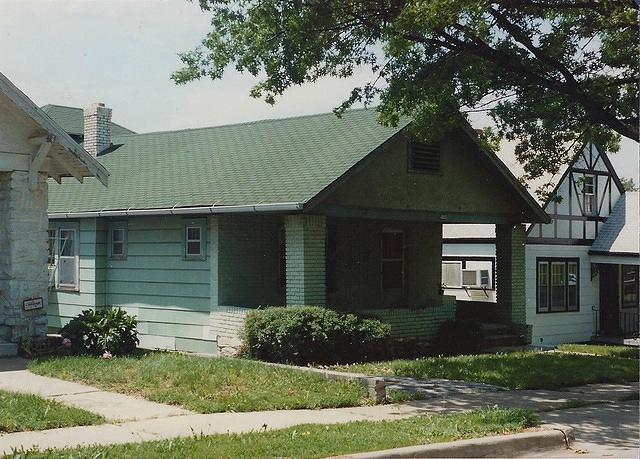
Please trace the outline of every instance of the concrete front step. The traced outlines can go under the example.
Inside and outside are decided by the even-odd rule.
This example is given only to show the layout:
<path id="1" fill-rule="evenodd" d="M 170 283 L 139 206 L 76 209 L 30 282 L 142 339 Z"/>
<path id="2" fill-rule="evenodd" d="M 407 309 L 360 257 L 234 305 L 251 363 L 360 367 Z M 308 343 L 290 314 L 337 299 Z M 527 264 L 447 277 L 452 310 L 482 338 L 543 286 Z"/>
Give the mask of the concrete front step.
<path id="1" fill-rule="evenodd" d="M 485 336 L 505 335 L 512 334 L 513 332 L 512 326 L 508 324 L 492 323 L 486 323 L 481 323 L 481 327 Z"/>
<path id="2" fill-rule="evenodd" d="M 483 339 L 483 348 L 488 348 L 505 347 L 523 345 L 523 339 L 521 336 L 513 334 L 501 334 L 499 335 L 495 335 L 485 336 Z"/>
<path id="3" fill-rule="evenodd" d="M 0 342 L 0 357 L 13 357 L 17 356 L 18 350 L 18 345 L 15 343 L 10 343 Z"/>

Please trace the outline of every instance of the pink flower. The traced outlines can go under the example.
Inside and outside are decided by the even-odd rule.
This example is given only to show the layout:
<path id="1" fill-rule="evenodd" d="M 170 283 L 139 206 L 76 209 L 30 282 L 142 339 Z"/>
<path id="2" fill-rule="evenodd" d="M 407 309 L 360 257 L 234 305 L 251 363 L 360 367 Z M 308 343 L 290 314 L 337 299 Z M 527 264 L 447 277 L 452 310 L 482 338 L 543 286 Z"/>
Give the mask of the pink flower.
<path id="1" fill-rule="evenodd" d="M 62 344 L 64 348 L 68 349 L 72 347 L 72 343 L 70 339 L 69 338 L 65 338 L 62 340 Z"/>
<path id="2" fill-rule="evenodd" d="M 112 358 L 112 354 L 108 351 L 104 351 L 104 352 L 101 357 L 101 358 L 106 359 L 110 359 Z"/>

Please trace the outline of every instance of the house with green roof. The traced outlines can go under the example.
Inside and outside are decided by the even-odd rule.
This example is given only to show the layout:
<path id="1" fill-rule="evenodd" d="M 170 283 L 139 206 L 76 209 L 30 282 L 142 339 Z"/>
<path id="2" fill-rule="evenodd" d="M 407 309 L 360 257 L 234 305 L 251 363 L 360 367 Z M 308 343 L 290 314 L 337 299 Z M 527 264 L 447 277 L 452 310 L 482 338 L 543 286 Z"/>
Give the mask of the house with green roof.
<path id="1" fill-rule="evenodd" d="M 49 184 L 51 287 L 48 315 L 50 328 L 58 329 L 83 309 L 117 305 L 138 316 L 142 347 L 216 353 L 219 344 L 237 335 L 247 310 L 272 305 L 318 305 L 380 317 L 391 324 L 393 336 L 430 336 L 442 322 L 455 317 L 455 298 L 443 295 L 441 288 L 442 223 L 496 223 L 499 279 L 511 287 L 500 289 L 500 320 L 524 327 L 524 222 L 548 222 L 548 217 L 494 154 L 484 151 L 470 126 L 448 134 L 437 143 L 427 144 L 411 139 L 407 119 L 394 128 L 378 124 L 376 110 L 352 110 L 339 118 L 332 113 L 197 129 L 137 134 L 110 122 L 110 111 L 104 106 L 99 145 L 84 145 L 111 174 L 108 190 L 89 178 L 81 187 L 70 181 Z M 81 111 L 52 108 L 48 114 L 80 136 Z"/>

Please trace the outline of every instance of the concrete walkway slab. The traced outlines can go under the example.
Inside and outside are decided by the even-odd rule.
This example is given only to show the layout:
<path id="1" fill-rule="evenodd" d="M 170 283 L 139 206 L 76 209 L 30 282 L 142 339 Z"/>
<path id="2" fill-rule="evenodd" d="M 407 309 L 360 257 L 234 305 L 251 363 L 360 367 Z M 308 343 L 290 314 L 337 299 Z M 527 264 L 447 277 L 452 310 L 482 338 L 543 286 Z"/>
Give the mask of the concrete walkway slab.
<path id="1" fill-rule="evenodd" d="M 399 390 L 419 395 L 424 398 L 455 397 L 461 394 L 475 394 L 483 392 L 495 392 L 507 390 L 499 386 L 489 384 L 464 381 L 431 378 L 424 380 L 408 377 L 389 376 L 379 377 L 385 380 L 387 390 Z"/>
<path id="2" fill-rule="evenodd" d="M 142 398 L 116 393 L 103 391 L 94 387 L 64 380 L 36 375 L 24 369 L 25 363 L 24 359 L 0 359 L 0 389 L 13 392 L 33 394 L 92 412 L 103 416 L 110 421 L 119 422 L 193 414 L 192 412 L 179 407 L 152 402 Z"/>

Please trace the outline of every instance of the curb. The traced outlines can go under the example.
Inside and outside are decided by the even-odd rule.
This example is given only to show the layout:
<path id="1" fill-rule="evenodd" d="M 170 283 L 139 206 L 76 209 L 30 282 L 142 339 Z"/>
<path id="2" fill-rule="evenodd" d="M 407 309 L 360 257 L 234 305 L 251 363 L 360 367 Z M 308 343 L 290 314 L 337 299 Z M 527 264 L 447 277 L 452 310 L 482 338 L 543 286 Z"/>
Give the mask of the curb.
<path id="1" fill-rule="evenodd" d="M 356 381 L 366 388 L 370 397 L 378 404 L 383 404 L 386 400 L 386 383 L 383 378 L 356 373 L 339 372 L 334 370 L 330 370 L 311 367 L 296 366 L 272 362 L 261 362 L 264 364 L 276 367 L 292 369 L 309 373 L 313 373 L 322 375 L 328 379 L 352 381 Z"/>
<path id="2" fill-rule="evenodd" d="M 377 451 L 338 456 L 329 459 L 370 459 L 393 458 L 471 458 L 494 457 L 515 457 L 524 453 L 569 447 L 574 438 L 573 430 L 570 426 L 548 425 L 542 426 L 543 430 L 531 431 L 508 435 L 502 435 L 426 445 L 413 446 Z"/>

